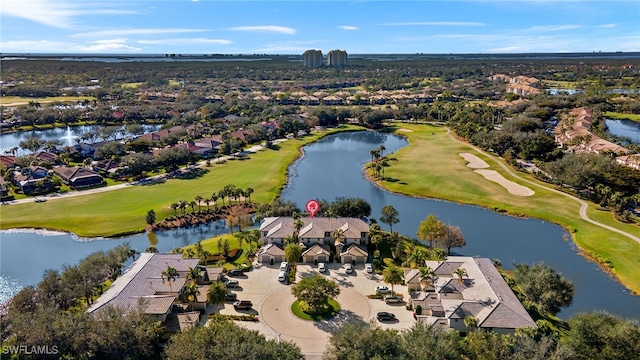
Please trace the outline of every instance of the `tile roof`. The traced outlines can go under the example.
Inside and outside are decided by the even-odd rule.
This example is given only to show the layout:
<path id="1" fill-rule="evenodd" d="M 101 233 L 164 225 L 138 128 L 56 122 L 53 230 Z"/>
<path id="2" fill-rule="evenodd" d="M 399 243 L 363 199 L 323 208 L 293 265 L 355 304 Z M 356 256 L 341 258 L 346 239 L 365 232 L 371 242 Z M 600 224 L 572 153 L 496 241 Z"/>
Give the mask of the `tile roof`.
<path id="1" fill-rule="evenodd" d="M 165 254 L 143 253 L 139 257 L 124 274 L 114 281 L 107 291 L 101 296 L 88 308 L 87 312 L 92 313 L 107 305 L 128 308 L 135 308 L 141 299 L 145 300 L 144 308 L 155 313 L 164 309 L 168 310 L 182 288 L 186 280 L 185 276 L 189 269 L 197 267 L 199 259 L 183 259 L 181 254 Z M 174 268 L 180 273 L 178 277 L 170 282 L 162 279 L 162 272 L 166 270 L 169 265 Z"/>
<path id="2" fill-rule="evenodd" d="M 329 256 L 330 252 L 325 248 L 319 244 L 315 244 L 306 250 L 300 255 L 304 257 L 307 256 L 312 256 L 325 255 Z"/>

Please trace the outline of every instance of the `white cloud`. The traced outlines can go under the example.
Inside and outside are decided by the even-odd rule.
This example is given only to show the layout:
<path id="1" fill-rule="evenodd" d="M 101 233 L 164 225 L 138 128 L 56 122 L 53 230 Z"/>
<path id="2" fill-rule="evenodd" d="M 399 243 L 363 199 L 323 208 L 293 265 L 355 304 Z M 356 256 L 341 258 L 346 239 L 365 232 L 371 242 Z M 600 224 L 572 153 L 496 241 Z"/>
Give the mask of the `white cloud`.
<path id="1" fill-rule="evenodd" d="M 211 31 L 204 29 L 191 29 L 169 28 L 131 28 L 129 29 L 113 29 L 90 32 L 73 34 L 72 37 L 83 38 L 108 37 L 115 36 L 147 35 L 164 34 L 172 34 L 187 33 L 204 32 Z"/>
<path id="2" fill-rule="evenodd" d="M 263 25 L 261 26 L 241 26 L 229 28 L 229 30 L 236 31 L 259 32 L 273 32 L 285 34 L 289 34 L 294 35 L 298 30 L 291 28 L 282 26 L 270 25 Z"/>
<path id="3" fill-rule="evenodd" d="M 352 31 L 360 29 L 358 28 L 360 27 L 345 25 L 341 25 L 343 26 L 336 26 L 339 28 L 343 30 Z"/>
<path id="4" fill-rule="evenodd" d="M 77 45 L 72 48 L 76 51 L 89 52 L 133 52 L 140 51 L 142 48 L 137 48 L 126 44 L 127 39 L 107 39 L 105 40 L 99 40 L 94 42 L 90 45 Z"/>
<path id="5" fill-rule="evenodd" d="M 617 24 L 611 23 L 609 24 L 603 24 L 596 27 L 600 28 L 613 28 L 617 27 Z"/>
<path id="6" fill-rule="evenodd" d="M 195 38 L 194 38 L 170 38 L 172 39 L 149 40 L 140 40 L 136 43 L 143 44 L 151 44 L 174 45 L 182 45 L 205 44 L 215 44 L 226 45 L 234 43 L 230 40 L 222 39 Z"/>
<path id="7" fill-rule="evenodd" d="M 581 28 L 581 26 L 579 25 L 543 25 L 541 26 L 533 26 L 527 29 L 527 31 L 542 32 L 546 32 L 559 31 L 575 29 Z"/>
<path id="8" fill-rule="evenodd" d="M 72 29 L 78 27 L 77 17 L 90 14 L 132 14 L 136 12 L 119 9 L 107 8 L 108 4 L 102 3 L 97 4 L 91 3 L 82 3 L 59 0 L 2 0 L 2 6 L 0 6 L 0 14 L 15 17 L 22 18 L 48 26 L 59 28 Z"/>
<path id="9" fill-rule="evenodd" d="M 486 52 L 495 53 L 514 53 L 529 52 L 528 48 L 526 48 L 518 46 L 510 46 L 506 47 L 498 48 L 487 49 Z"/>
<path id="10" fill-rule="evenodd" d="M 58 41 L 42 40 L 16 40 L 12 41 L 4 41 L 0 42 L 0 52 L 34 52 L 34 50 L 40 52 L 57 52 L 61 49 L 67 48 L 70 45 L 67 43 Z"/>
<path id="11" fill-rule="evenodd" d="M 448 21 L 440 21 L 436 22 L 432 21 L 427 21 L 423 22 L 408 22 L 386 23 L 382 25 L 389 26 L 486 26 L 486 23 L 476 22 L 470 22 Z"/>

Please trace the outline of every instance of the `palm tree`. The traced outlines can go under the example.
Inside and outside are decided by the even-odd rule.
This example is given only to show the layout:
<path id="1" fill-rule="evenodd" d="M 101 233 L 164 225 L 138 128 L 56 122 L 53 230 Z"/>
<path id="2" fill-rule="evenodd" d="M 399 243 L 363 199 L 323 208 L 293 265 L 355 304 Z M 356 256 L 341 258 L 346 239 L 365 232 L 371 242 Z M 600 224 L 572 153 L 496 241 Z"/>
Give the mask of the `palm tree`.
<path id="1" fill-rule="evenodd" d="M 188 258 L 193 258 L 195 256 L 195 252 L 190 248 L 189 248 L 185 250 L 185 254 L 187 257 Z"/>
<path id="2" fill-rule="evenodd" d="M 196 211 L 195 210 L 196 202 L 195 201 L 191 201 L 189 204 L 189 205 L 192 209 L 192 213 Z"/>
<path id="3" fill-rule="evenodd" d="M 403 279 L 403 274 L 402 269 L 393 264 L 389 264 L 382 272 L 384 282 L 391 284 L 392 288 L 392 294 L 394 291 L 394 284 L 401 284 Z"/>
<path id="4" fill-rule="evenodd" d="M 204 199 L 204 203 L 206 204 L 207 208 L 207 212 L 209 212 L 210 208 L 211 199 Z"/>
<path id="5" fill-rule="evenodd" d="M 187 202 L 184 200 L 180 200 L 179 203 L 179 208 L 181 209 L 182 215 L 185 215 L 185 211 L 187 206 Z"/>
<path id="6" fill-rule="evenodd" d="M 336 247 L 336 251 L 338 259 L 339 261 L 340 259 L 340 253 L 341 253 L 344 246 L 344 244 L 342 240 L 344 237 L 344 231 L 340 228 L 334 230 L 333 229 L 332 236 L 335 240 L 334 245 Z"/>
<path id="7" fill-rule="evenodd" d="M 216 281 L 210 285 L 207 294 L 207 303 L 213 304 L 217 306 L 225 301 L 228 291 L 226 286 L 222 282 Z"/>
<path id="8" fill-rule="evenodd" d="M 182 295 L 184 299 L 185 300 L 190 303 L 196 301 L 199 290 L 195 282 L 192 282 L 192 283 L 185 285 L 182 290 Z"/>
<path id="9" fill-rule="evenodd" d="M 302 253 L 302 249 L 299 243 L 290 243 L 285 246 L 284 250 L 285 260 L 290 263 L 292 264 L 297 263 L 300 259 Z"/>
<path id="10" fill-rule="evenodd" d="M 429 266 L 420 268 L 419 269 L 421 277 L 421 282 L 425 285 L 429 283 L 434 284 L 435 281 L 437 277 L 435 271 L 430 267 Z"/>
<path id="11" fill-rule="evenodd" d="M 218 209 L 217 208 L 217 201 L 219 197 L 218 193 L 213 193 L 211 197 L 211 202 L 212 200 L 214 204 L 214 208 Z"/>
<path id="12" fill-rule="evenodd" d="M 471 315 L 469 315 L 464 318 L 464 323 L 467 328 L 471 331 L 474 331 L 478 329 L 478 319 Z"/>
<path id="13" fill-rule="evenodd" d="M 200 271 L 197 267 L 195 268 L 189 268 L 189 270 L 187 274 L 187 280 L 197 281 L 197 280 L 200 275 Z"/>
<path id="14" fill-rule="evenodd" d="M 383 157 L 383 153 L 386 148 L 384 145 L 380 145 L 377 149 L 379 152 L 379 156 L 382 157 Z"/>
<path id="15" fill-rule="evenodd" d="M 205 199 L 201 196 L 199 195 L 195 197 L 195 202 L 196 200 L 199 210 L 200 213 L 201 209 L 201 202 Z"/>
<path id="16" fill-rule="evenodd" d="M 254 189 L 250 187 L 249 187 L 245 189 L 245 197 L 246 195 L 249 203 L 250 205 L 251 203 L 250 195 L 254 192 Z"/>
<path id="17" fill-rule="evenodd" d="M 166 270 L 161 273 L 163 284 L 165 280 L 168 282 L 171 290 L 171 282 L 176 280 L 175 279 L 179 276 L 177 269 L 169 265 L 168 264 Z"/>
<path id="18" fill-rule="evenodd" d="M 225 197 L 227 193 L 225 189 L 223 188 L 218 191 L 218 197 L 222 200 L 223 204 L 222 206 L 224 209 L 225 205 Z"/>
<path id="19" fill-rule="evenodd" d="M 177 209 L 178 209 L 180 205 L 177 203 L 173 203 L 169 206 L 174 210 L 174 216 L 177 216 Z"/>
<path id="20" fill-rule="evenodd" d="M 463 267 L 459 267 L 455 269 L 453 274 L 457 276 L 459 284 L 460 283 L 462 283 L 463 279 L 463 278 L 468 276 L 466 269 L 462 268 Z"/>
<path id="21" fill-rule="evenodd" d="M 294 234 L 294 238 L 297 242 L 299 239 L 299 235 L 300 231 L 304 226 L 304 224 L 302 220 L 298 219 L 294 221 L 294 227 L 295 231 Z"/>

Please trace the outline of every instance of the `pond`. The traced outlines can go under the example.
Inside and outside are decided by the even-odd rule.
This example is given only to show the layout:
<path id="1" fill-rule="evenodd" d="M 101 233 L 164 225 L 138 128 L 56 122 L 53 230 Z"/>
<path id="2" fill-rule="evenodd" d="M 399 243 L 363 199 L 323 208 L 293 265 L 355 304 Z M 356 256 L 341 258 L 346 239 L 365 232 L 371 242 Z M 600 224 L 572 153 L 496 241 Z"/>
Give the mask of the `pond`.
<path id="1" fill-rule="evenodd" d="M 20 142 L 32 137 L 37 137 L 42 140 L 61 140 L 64 146 L 71 146 L 76 144 L 76 140 L 86 133 L 98 131 L 102 126 L 100 125 L 83 125 L 81 126 L 72 126 L 57 128 L 23 131 L 11 133 L 4 133 L 0 134 L 0 154 L 5 154 L 6 151 L 14 147 L 19 147 Z M 159 129 L 161 125 L 142 125 L 144 133 L 152 132 Z M 23 149 L 19 149 L 16 155 L 20 156 L 28 154 Z M 103 139 L 97 137 L 96 141 L 102 141 Z"/>
<path id="2" fill-rule="evenodd" d="M 607 119 L 605 123 L 610 133 L 611 133 L 617 136 L 626 137 L 630 138 L 635 144 L 640 144 L 640 123 L 632 120 L 624 119 Z"/>
<path id="3" fill-rule="evenodd" d="M 444 222 L 460 226 L 467 240 L 467 247 L 453 250 L 460 255 L 499 258 L 505 268 L 512 268 L 514 263 L 530 263 L 544 262 L 560 272 L 574 283 L 576 291 L 573 305 L 561 312 L 561 317 L 566 318 L 578 312 L 602 309 L 621 316 L 638 318 L 640 313 L 640 298 L 632 296 L 626 289 L 592 263 L 579 256 L 573 243 L 562 240 L 569 235 L 559 226 L 536 219 L 522 219 L 499 214 L 482 208 L 437 200 L 412 198 L 391 193 L 376 186 L 363 177 L 363 166 L 370 158 L 369 151 L 383 144 L 386 148 L 385 153 L 391 153 L 408 144 L 403 137 L 372 132 L 353 132 L 332 135 L 304 148 L 304 155 L 289 167 L 290 180 L 282 195 L 286 199 L 296 202 L 301 209 L 308 200 L 313 198 L 333 200 L 337 197 L 362 197 L 372 205 L 372 217 L 379 218 L 381 207 L 392 204 L 398 211 L 401 221 L 394 226 L 394 230 L 414 238 L 419 224 L 430 214 L 434 214 Z M 74 264 L 93 251 L 108 249 L 127 241 L 140 252 L 150 245 L 147 235 L 143 234 L 115 240 L 77 241 L 71 235 L 51 236 L 31 233 L 1 232 L 0 267 L 3 277 L 0 281 L 3 292 L 12 293 L 22 286 L 37 283 L 46 268 L 60 269 L 63 264 Z M 158 250 L 163 251 L 195 242 L 226 230 L 220 222 L 217 230 L 214 225 L 169 231 L 158 234 Z"/>

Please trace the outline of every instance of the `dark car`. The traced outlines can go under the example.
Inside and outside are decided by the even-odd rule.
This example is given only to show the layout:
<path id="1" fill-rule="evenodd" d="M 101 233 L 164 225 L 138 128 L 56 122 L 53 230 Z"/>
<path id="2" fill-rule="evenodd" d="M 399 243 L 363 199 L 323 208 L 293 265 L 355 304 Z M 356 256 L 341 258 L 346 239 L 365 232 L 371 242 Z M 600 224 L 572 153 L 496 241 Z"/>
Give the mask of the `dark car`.
<path id="1" fill-rule="evenodd" d="M 244 275 L 244 270 L 240 269 L 232 269 L 227 272 L 228 277 L 229 276 L 240 276 Z"/>
<path id="2" fill-rule="evenodd" d="M 233 302 L 237 301 L 237 294 L 235 293 L 228 293 L 225 298 L 225 301 L 228 302 Z"/>
<path id="3" fill-rule="evenodd" d="M 396 316 L 394 314 L 387 312 L 378 312 L 377 315 L 377 320 L 382 322 L 383 321 L 394 321 L 396 320 Z"/>
<path id="4" fill-rule="evenodd" d="M 233 305 L 236 310 L 241 309 L 251 309 L 253 305 L 251 301 L 245 300 L 241 300 L 239 301 L 235 301 L 233 304 Z"/>

